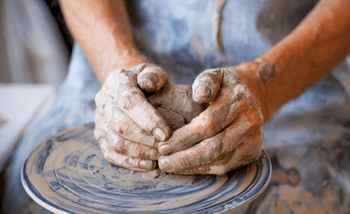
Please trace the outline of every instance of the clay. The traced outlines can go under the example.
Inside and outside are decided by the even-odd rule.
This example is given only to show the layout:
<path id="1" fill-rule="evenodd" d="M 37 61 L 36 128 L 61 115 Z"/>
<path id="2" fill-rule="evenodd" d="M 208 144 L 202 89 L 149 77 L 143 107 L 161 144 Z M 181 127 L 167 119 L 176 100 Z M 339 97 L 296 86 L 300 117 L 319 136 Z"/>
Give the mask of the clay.
<path id="1" fill-rule="evenodd" d="M 174 118 L 179 118 L 176 119 L 179 126 L 184 123 L 186 124 L 190 122 L 203 111 L 204 111 L 207 105 L 202 105 L 194 101 L 192 97 L 192 87 L 185 85 L 165 85 L 163 89 L 159 91 L 152 96 L 147 99 L 154 107 L 159 108 L 164 108 L 169 110 L 162 112 L 169 115 L 164 115 L 165 118 L 171 118 L 172 111 L 176 113 L 184 118 L 184 120 L 174 114 Z M 174 124 L 174 121 L 167 121 Z M 175 130 L 177 129 L 172 129 Z"/>
<path id="2" fill-rule="evenodd" d="M 260 81 L 264 83 L 265 82 L 271 81 L 275 76 L 275 67 L 272 65 L 266 62 L 262 63 L 261 63 L 257 71 L 257 75 Z"/>
<path id="3" fill-rule="evenodd" d="M 141 64 L 127 70 L 121 69 L 114 72 L 110 75 L 96 96 L 95 135 L 104 156 L 110 163 L 134 170 L 141 171 L 153 170 L 157 166 L 156 162 L 160 156 L 157 148 L 158 142 L 166 140 L 170 133 L 170 129 L 175 130 L 185 125 L 205 109 L 206 104 L 199 104 L 193 101 L 192 96 L 191 86 L 175 86 L 169 85 L 165 73 L 162 69 L 151 64 Z M 149 91 L 158 90 L 158 85 L 161 80 L 165 85 L 161 89 L 147 99 L 139 88 L 137 82 L 141 82 L 145 83 L 141 88 Z M 156 79 L 157 84 L 148 84 L 155 79 L 146 79 L 151 76 Z"/>
<path id="4" fill-rule="evenodd" d="M 201 102 L 210 102 L 209 107 L 197 117 L 196 117 L 187 125 L 175 131 L 168 141 L 159 143 L 158 147 L 161 154 L 158 163 L 160 168 L 165 171 L 170 173 L 185 174 L 213 174 L 222 175 L 238 167 L 250 163 L 261 156 L 263 133 L 261 126 L 263 122 L 263 118 L 259 102 L 242 81 L 237 74 L 236 68 L 210 69 L 204 72 L 196 78 L 194 85 L 195 88 L 193 97 L 198 97 Z M 206 88 L 206 90 L 198 90 L 198 88 Z M 221 87 L 220 91 L 217 87 Z"/>
<path id="5" fill-rule="evenodd" d="M 160 169 L 159 168 L 148 172 L 142 173 L 141 176 L 145 179 L 153 179 L 166 176 L 166 173 L 165 173 Z"/>
<path id="6" fill-rule="evenodd" d="M 93 135 L 94 125 L 90 124 L 67 130 L 52 137 L 39 145 L 29 156 L 23 168 L 24 185 L 28 193 L 38 203 L 45 208 L 54 213 L 116 213 L 120 212 L 129 213 L 193 213 L 197 212 L 208 213 L 229 212 L 241 205 L 250 201 L 263 191 L 270 177 L 271 167 L 268 159 L 262 159 L 227 176 L 187 176 L 162 173 L 159 169 L 154 171 L 139 173 L 115 166 L 106 162 Z"/>
<path id="7" fill-rule="evenodd" d="M 176 130 L 187 124 L 187 122 L 185 118 L 180 114 L 176 112 L 171 109 L 166 108 L 162 107 L 157 107 L 155 106 L 157 111 L 161 114 L 168 123 L 171 130 Z"/>

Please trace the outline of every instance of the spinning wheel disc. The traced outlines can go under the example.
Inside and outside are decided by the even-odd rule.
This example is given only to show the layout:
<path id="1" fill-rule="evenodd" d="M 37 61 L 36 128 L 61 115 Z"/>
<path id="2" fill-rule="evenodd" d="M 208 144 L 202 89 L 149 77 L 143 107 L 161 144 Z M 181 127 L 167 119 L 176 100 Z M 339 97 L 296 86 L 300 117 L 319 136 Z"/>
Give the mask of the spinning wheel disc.
<path id="1" fill-rule="evenodd" d="M 192 213 L 211 213 L 227 211 L 231 211 L 256 198 L 266 187 L 271 175 L 271 161 L 266 157 L 231 172 L 226 176 L 203 175 L 193 176 L 185 176 L 168 174 L 157 178 L 149 177 L 150 173 L 134 172 L 108 163 L 104 158 L 96 141 L 93 136 L 94 125 L 84 125 L 65 131 L 40 144 L 28 157 L 23 167 L 22 174 L 22 183 L 28 194 L 39 204 L 49 210 L 56 213 Z"/>

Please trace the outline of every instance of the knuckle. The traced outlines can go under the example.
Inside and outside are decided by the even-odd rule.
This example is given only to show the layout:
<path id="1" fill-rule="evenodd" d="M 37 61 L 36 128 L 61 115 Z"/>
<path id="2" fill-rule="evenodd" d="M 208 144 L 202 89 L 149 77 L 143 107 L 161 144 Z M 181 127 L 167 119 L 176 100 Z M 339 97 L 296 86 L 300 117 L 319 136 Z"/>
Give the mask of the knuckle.
<path id="1" fill-rule="evenodd" d="M 135 96 L 143 96 L 142 92 L 141 92 L 138 90 L 128 90 L 124 92 L 118 102 L 120 107 L 126 110 L 129 110 L 136 106 L 138 104 L 135 101 Z"/>
<path id="2" fill-rule="evenodd" d="M 247 87 L 241 84 L 237 84 L 233 89 L 233 93 L 234 97 L 237 97 L 238 101 L 240 101 L 247 97 L 249 97 L 250 94 L 248 89 L 246 88 Z"/>
<path id="3" fill-rule="evenodd" d="M 119 121 L 118 122 L 115 127 L 116 128 L 115 131 L 121 135 L 125 135 L 129 130 L 132 124 L 131 125 L 130 120 L 126 118 L 123 118 Z"/>
<path id="4" fill-rule="evenodd" d="M 215 137 L 206 142 L 206 148 L 204 156 L 207 162 L 210 163 L 214 162 L 218 159 L 217 158 L 221 156 L 222 152 L 222 144 L 220 140 L 217 138 Z"/>
<path id="5" fill-rule="evenodd" d="M 120 139 L 113 141 L 113 146 L 116 150 L 120 151 L 124 150 L 124 140 L 123 139 Z"/>
<path id="6" fill-rule="evenodd" d="M 192 161 L 187 157 L 184 157 L 180 158 L 178 166 L 180 169 L 187 169 L 192 168 Z"/>
<path id="7" fill-rule="evenodd" d="M 125 145 L 125 141 L 123 139 L 119 139 L 119 140 L 113 142 L 113 149 L 119 153 L 120 154 L 128 155 L 128 149 Z"/>
<path id="8" fill-rule="evenodd" d="M 235 70 L 225 69 L 223 69 L 223 85 L 226 86 L 231 86 L 229 85 L 233 86 L 237 85 L 237 77 L 236 79 L 234 72 L 235 74 Z"/>
<path id="9" fill-rule="evenodd" d="M 114 71 L 109 74 L 104 84 L 104 86 L 109 88 L 112 87 L 116 86 L 117 85 L 119 80 L 120 80 L 120 77 L 125 76 L 125 71 L 127 70 L 122 69 L 118 69 Z"/>

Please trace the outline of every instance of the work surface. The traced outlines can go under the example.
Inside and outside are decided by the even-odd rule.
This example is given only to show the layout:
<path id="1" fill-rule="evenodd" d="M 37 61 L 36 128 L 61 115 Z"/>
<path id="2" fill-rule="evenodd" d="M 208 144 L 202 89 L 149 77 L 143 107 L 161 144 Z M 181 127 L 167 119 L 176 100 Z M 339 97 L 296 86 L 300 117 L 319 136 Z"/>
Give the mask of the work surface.
<path id="1" fill-rule="evenodd" d="M 40 144 L 31 154 L 26 161 L 22 173 L 22 181 L 26 190 L 35 201 L 50 211 L 57 213 L 188 213 L 192 212 L 207 213 L 225 212 L 234 210 L 257 197 L 265 189 L 271 174 L 271 165 L 268 157 L 262 158 L 251 164 L 230 173 L 226 176 L 205 175 L 189 176 L 166 174 L 152 172 L 144 173 L 135 172 L 110 164 L 104 159 L 99 147 L 93 136 L 94 125 L 87 125 L 74 128 L 61 133 Z"/>

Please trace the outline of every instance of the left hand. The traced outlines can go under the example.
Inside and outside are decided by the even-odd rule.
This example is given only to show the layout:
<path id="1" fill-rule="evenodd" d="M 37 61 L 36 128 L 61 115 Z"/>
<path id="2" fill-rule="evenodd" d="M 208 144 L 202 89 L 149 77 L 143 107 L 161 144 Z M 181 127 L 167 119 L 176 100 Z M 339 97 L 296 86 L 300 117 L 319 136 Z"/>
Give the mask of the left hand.
<path id="1" fill-rule="evenodd" d="M 235 68 L 209 69 L 200 74 L 196 79 L 193 85 L 193 99 L 199 103 L 210 103 L 209 107 L 197 117 L 192 120 L 189 124 L 175 131 L 168 141 L 159 143 L 158 148 L 161 155 L 158 163 L 160 168 L 166 172 L 180 174 L 214 174 L 221 175 L 255 160 L 260 157 L 262 149 L 263 131 L 262 132 L 263 117 L 259 100 L 253 90 L 249 88 L 247 83 L 250 79 L 244 76 L 247 66 L 242 66 Z"/>

